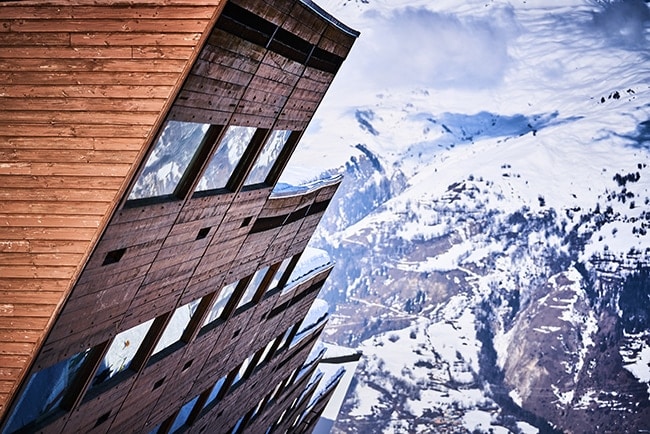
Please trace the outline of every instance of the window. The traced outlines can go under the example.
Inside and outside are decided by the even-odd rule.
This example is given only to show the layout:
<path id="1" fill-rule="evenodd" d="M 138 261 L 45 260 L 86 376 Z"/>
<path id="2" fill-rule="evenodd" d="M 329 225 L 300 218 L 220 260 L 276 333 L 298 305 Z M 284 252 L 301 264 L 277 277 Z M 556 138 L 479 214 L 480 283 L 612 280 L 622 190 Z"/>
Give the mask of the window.
<path id="1" fill-rule="evenodd" d="M 190 402 L 186 403 L 179 411 L 169 431 L 171 433 L 173 433 L 180 429 L 187 422 L 191 412 L 198 399 L 200 395 L 195 396 Z"/>
<path id="2" fill-rule="evenodd" d="M 200 298 L 176 309 L 153 351 L 152 355 L 156 354 L 180 340 L 196 309 L 200 302 Z"/>
<path id="3" fill-rule="evenodd" d="M 212 403 L 216 401 L 222 397 L 224 393 L 221 393 L 224 388 L 224 384 L 225 384 L 227 379 L 227 375 L 225 375 L 217 381 L 213 387 L 203 407 L 206 408 Z"/>
<path id="4" fill-rule="evenodd" d="M 237 305 L 237 309 L 243 306 L 252 301 L 261 283 L 269 268 L 270 267 L 266 267 L 259 270 L 255 273 L 246 287 L 242 296 Z"/>
<path id="5" fill-rule="evenodd" d="M 307 247 L 300 255 L 298 260 L 287 281 L 287 284 L 283 290 L 283 294 L 290 292 L 294 287 L 293 283 L 298 281 L 318 270 L 322 269 L 332 263 L 328 253 L 324 250 Z"/>
<path id="6" fill-rule="evenodd" d="M 173 194 L 184 173 L 190 164 L 191 160 L 202 142 L 210 126 L 209 124 L 176 121 L 168 120 L 163 128 L 145 165 L 128 198 L 130 200 L 162 196 Z"/>
<path id="7" fill-rule="evenodd" d="M 89 354 L 89 349 L 75 355 L 54 365 L 32 374 L 23 392 L 9 417 L 4 432 L 14 432 L 32 423 L 36 423 L 57 412 L 61 407 L 67 394 L 71 392 L 75 380 Z"/>
<path id="8" fill-rule="evenodd" d="M 230 432 L 230 434 L 236 434 L 239 432 L 240 428 L 243 428 L 243 423 L 245 416 L 242 416 L 236 423 L 233 428 Z"/>
<path id="9" fill-rule="evenodd" d="M 274 339 L 268 343 L 262 351 L 258 360 L 257 366 L 259 366 L 265 362 L 269 359 L 270 359 L 271 354 L 271 350 L 274 344 L 276 343 L 277 339 Z"/>
<path id="10" fill-rule="evenodd" d="M 222 288 L 218 296 L 211 309 L 206 316 L 202 326 L 209 324 L 222 317 L 226 306 L 233 294 L 235 289 L 239 282 L 238 281 L 227 285 Z"/>
<path id="11" fill-rule="evenodd" d="M 279 344 L 276 351 L 283 349 L 288 343 L 289 339 L 289 338 L 294 330 L 299 325 L 297 324 L 294 325 L 289 327 L 282 336 Z"/>
<path id="12" fill-rule="evenodd" d="M 270 291 L 278 287 L 283 276 L 293 257 L 289 257 L 284 259 L 276 271 L 270 284 L 268 290 Z"/>
<path id="13" fill-rule="evenodd" d="M 99 367 L 92 382 L 93 386 L 99 385 L 128 368 L 151 326 L 154 320 L 153 319 L 120 333 L 114 338 Z"/>
<path id="14" fill-rule="evenodd" d="M 244 360 L 240 366 L 231 386 L 231 388 L 234 388 L 247 378 L 249 369 L 253 356 L 250 356 Z"/>
<path id="15" fill-rule="evenodd" d="M 254 127 L 230 126 L 226 131 L 217 149 L 204 174 L 198 184 L 196 190 L 201 191 L 219 189 L 225 188 L 237 165 L 244 153 L 256 130 Z"/>
<path id="16" fill-rule="evenodd" d="M 262 409 L 265 403 L 267 398 L 265 397 L 263 397 L 258 403 L 251 413 L 251 420 L 255 418 L 259 413 Z"/>
<path id="17" fill-rule="evenodd" d="M 267 140 L 255 164 L 251 170 L 244 184 L 248 185 L 264 183 L 268 176 L 280 153 L 292 132 L 289 130 L 274 130 Z"/>

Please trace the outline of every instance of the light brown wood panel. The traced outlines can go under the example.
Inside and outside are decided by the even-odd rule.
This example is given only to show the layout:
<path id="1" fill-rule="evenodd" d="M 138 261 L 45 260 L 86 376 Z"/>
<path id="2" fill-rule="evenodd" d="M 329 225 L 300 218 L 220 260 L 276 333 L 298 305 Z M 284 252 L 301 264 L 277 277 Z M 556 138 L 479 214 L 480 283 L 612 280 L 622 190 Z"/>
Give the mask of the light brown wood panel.
<path id="1" fill-rule="evenodd" d="M 53 97 L 41 98 L 11 98 L 1 97 L 0 104 L 6 109 L 2 111 L 7 114 L 1 118 L 2 123 L 22 122 L 41 123 L 40 119 L 46 116 L 57 122 L 76 122 L 82 124 L 111 124 L 116 125 L 123 124 L 128 125 L 126 117 L 129 113 L 133 118 L 131 125 L 151 124 L 151 117 L 158 113 L 166 99 L 156 98 L 106 98 L 102 97 L 96 98 Z M 58 118 L 46 111 L 61 111 Z M 88 114 L 97 113 L 97 118 L 93 120 Z M 78 111 L 82 113 L 71 113 L 67 111 Z M 100 116 L 107 119 L 99 119 Z"/>
<path id="2" fill-rule="evenodd" d="M 11 150 L 0 149 L 0 161 L 7 162 L 17 162 L 46 163 L 50 164 L 55 163 L 93 163 L 126 164 L 132 161 L 138 154 L 136 151 L 123 151 L 119 152 L 111 151 L 82 150 L 70 151 L 62 150 L 58 149 L 50 152 L 47 152 L 30 149 L 26 150 L 15 148 Z"/>
<path id="3" fill-rule="evenodd" d="M 74 215 L 62 216 L 54 214 L 8 214 L 2 213 L 0 216 L 0 225 L 7 226 L 61 227 L 62 226 L 77 228 L 94 228 L 98 227 L 101 220 L 97 215 Z M 33 252 L 33 248 L 29 250 Z M 0 247 L 0 252 L 3 250 Z"/>
<path id="4" fill-rule="evenodd" d="M 182 46 L 195 47 L 201 36 L 201 33 L 191 33 L 187 32 L 177 33 L 161 33 L 157 32 L 149 33 L 122 33 L 100 32 L 95 32 L 91 33 L 64 33 L 56 35 L 69 35 L 69 41 L 72 46 L 90 46 L 94 45 L 107 46 L 118 46 L 122 45 L 135 46 L 143 46 L 147 45 L 154 46 Z M 0 36 L 0 41 L 2 41 L 2 36 Z"/>
<path id="5" fill-rule="evenodd" d="M 31 59 L 56 59 L 67 58 L 71 59 L 82 58 L 80 59 L 93 58 L 128 59 L 132 57 L 132 47 L 74 47 L 76 48 L 55 46 L 53 47 L 40 47 L 23 46 L 21 47 L 0 47 L 0 58 L 7 59 L 18 59 L 22 58 Z"/>
<path id="6" fill-rule="evenodd" d="M 74 6 L 64 5 L 60 2 L 55 6 L 47 6 L 47 2 L 40 6 L 15 6 L 9 5 L 1 7 L 3 19 L 64 19 L 68 21 L 78 19 L 107 19 L 122 20 L 125 16 L 142 19 L 177 19 L 186 17 L 210 19 L 214 12 L 214 7 L 193 5 L 189 7 L 170 6 L 160 7 L 154 4 L 163 2 L 151 2 L 154 6 L 128 4 L 126 1 L 120 8 L 119 2 L 112 2 L 113 5 L 107 4 L 103 6 Z M 196 2 L 186 2 L 191 4 Z"/>
<path id="7" fill-rule="evenodd" d="M 50 137 L 46 139 L 41 138 L 19 137 L 7 137 L 0 141 L 0 149 L 11 149 L 15 148 L 28 149 L 40 149 L 44 150 L 53 149 L 63 149 L 67 150 L 78 149 L 82 149 L 102 151 L 112 150 L 113 151 L 137 151 L 141 148 L 141 144 L 139 140 L 131 138 L 115 138 L 105 137 L 83 138 L 72 138 Z"/>
<path id="8" fill-rule="evenodd" d="M 157 119 L 158 115 L 157 111 L 140 112 L 135 107 L 133 112 L 91 112 L 86 109 L 74 108 L 72 112 L 66 104 L 62 104 L 61 109 L 66 111 L 56 111 L 55 105 L 49 106 L 49 110 L 33 111 L 8 111 L 0 112 L 0 125 L 11 124 L 15 125 L 18 122 L 25 122 L 33 124 L 41 124 L 57 125 L 70 124 L 76 122 L 87 124 L 102 125 L 109 125 L 113 127 L 125 126 L 129 127 L 138 125 L 149 126 L 153 120 Z M 136 106 L 140 105 L 138 101 L 122 100 L 130 102 L 125 106 Z M 92 106 L 91 102 L 84 102 L 84 105 Z M 119 110 L 129 110 L 123 107 Z M 47 107 L 38 107 L 42 109 Z"/>
<path id="9" fill-rule="evenodd" d="M 62 72 L 66 71 L 75 72 L 93 71 L 106 72 L 149 72 L 153 71 L 162 72 L 173 72 L 180 73 L 186 65 L 185 60 L 173 59 L 121 59 L 117 60 L 111 59 L 62 59 L 58 58 L 42 59 L 15 59 L 0 59 L 0 72 L 29 71 L 35 72 L 39 71 L 44 72 Z"/>
<path id="10" fill-rule="evenodd" d="M 0 46 L 51 46 L 66 46 L 70 44 L 71 40 L 71 34 L 66 32 L 52 32 L 32 34 L 1 32 L 0 30 Z M 3 7 L 2 13 L 5 12 Z"/>
<path id="11" fill-rule="evenodd" d="M 209 19 L 91 19 L 75 19 L 54 18 L 50 19 L 40 19 L 28 20 L 24 19 L 8 20 L 11 32 L 47 32 L 55 29 L 61 32 L 92 32 L 98 30 L 105 32 L 168 32 L 172 33 L 187 32 L 191 33 L 202 32 L 209 23 Z M 129 13 L 128 9 L 123 12 Z"/>
<path id="12" fill-rule="evenodd" d="M 77 266 L 83 256 L 80 254 L 44 253 L 36 254 L 32 252 L 20 254 L 12 252 L 10 253 L 0 253 L 0 263 L 6 266 L 29 265 L 42 266 L 46 267 L 48 266 L 52 267 L 61 266 L 72 267 Z M 0 313 L 2 310 L 0 306 Z"/>
<path id="13" fill-rule="evenodd" d="M 33 200 L 40 201 L 62 201 L 101 202 L 109 202 L 113 200 L 115 195 L 115 190 L 99 189 L 88 190 L 60 189 L 49 188 L 47 189 L 13 188 L 0 190 L 0 201 L 18 200 L 25 201 L 29 201 Z"/>
<path id="14" fill-rule="evenodd" d="M 113 99 L 120 98 L 167 98 L 174 87 L 167 85 L 145 85 L 141 86 L 131 85 L 88 85 L 82 86 L 78 84 L 58 85 L 30 85 L 20 84 L 8 85 L 2 84 L 0 87 L 0 97 L 27 98 L 57 98 L 109 98 Z M 43 104 L 50 101 L 42 101 Z"/>
<path id="15" fill-rule="evenodd" d="M 129 137 L 144 140 L 150 132 L 150 126 L 142 125 L 125 125 L 81 124 L 71 125 L 67 124 L 57 125 L 49 125 L 30 123 L 5 123 L 0 130 L 0 137 L 5 136 L 13 137 L 18 136 L 45 137 L 55 137 L 59 136 L 68 137 L 110 137 L 112 132 L 119 130 L 122 137 Z"/>
<path id="16" fill-rule="evenodd" d="M 135 59 L 185 59 L 189 57 L 194 50 L 194 47 L 187 47 L 183 46 L 179 47 L 173 46 L 137 46 L 133 47 L 132 56 Z"/>
<path id="17" fill-rule="evenodd" d="M 41 85 L 46 82 L 49 85 L 67 85 L 78 86 L 105 85 L 110 82 L 114 85 L 141 85 L 148 86 L 153 83 L 157 85 L 172 86 L 176 83 L 179 78 L 179 72 L 158 72 L 153 67 L 151 71 L 115 71 L 110 73 L 98 71 L 67 71 L 63 72 L 49 71 L 24 71 L 19 73 L 10 71 L 4 72 L 0 71 L 0 81 L 4 84 L 32 84 Z"/>
<path id="18" fill-rule="evenodd" d="M 22 291 L 12 290 L 0 290 L 0 298 L 3 303 L 26 303 L 55 305 L 59 300 L 60 296 L 60 292 L 56 291 L 39 291 L 35 294 Z M 17 339 L 26 339 L 26 336 L 40 336 L 39 332 L 33 332 L 21 331 L 14 336 L 10 330 L 0 330 L 0 339 L 4 339 L 8 336 L 13 336 Z"/>

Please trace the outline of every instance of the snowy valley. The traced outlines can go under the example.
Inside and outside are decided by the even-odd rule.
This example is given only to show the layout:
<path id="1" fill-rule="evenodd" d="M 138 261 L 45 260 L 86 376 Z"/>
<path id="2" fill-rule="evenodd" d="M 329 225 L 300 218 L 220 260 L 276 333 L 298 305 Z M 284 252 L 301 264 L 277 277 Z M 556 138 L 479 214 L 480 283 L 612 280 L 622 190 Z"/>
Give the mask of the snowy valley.
<path id="1" fill-rule="evenodd" d="M 327 251 L 336 265 L 321 295 L 334 308 L 324 339 L 360 350 L 365 354 L 334 431 L 344 433 L 387 432 L 500 432 L 635 433 L 650 429 L 650 56 L 650 9 L 645 2 L 534 1 L 510 3 L 482 2 L 396 5 L 386 1 L 331 1 L 322 5 L 362 32 L 362 37 L 308 131 L 283 180 L 291 184 L 311 179 L 316 167 L 332 167 L 326 174 L 342 173 L 346 177 L 311 244 Z M 405 72 L 374 69 L 400 49 L 389 44 L 374 53 L 372 48 L 386 41 L 385 29 L 392 29 L 395 46 L 425 36 L 418 48 L 404 47 L 404 56 L 422 56 Z M 477 71 L 476 52 L 489 49 L 494 58 Z M 460 54 L 444 48 L 434 51 L 441 41 L 458 41 Z M 344 83 L 368 76 L 355 89 L 345 89 Z M 354 59 L 369 53 L 379 56 L 371 61 Z M 371 72 L 381 75 L 371 87 Z M 482 40 L 490 34 L 494 47 Z"/>

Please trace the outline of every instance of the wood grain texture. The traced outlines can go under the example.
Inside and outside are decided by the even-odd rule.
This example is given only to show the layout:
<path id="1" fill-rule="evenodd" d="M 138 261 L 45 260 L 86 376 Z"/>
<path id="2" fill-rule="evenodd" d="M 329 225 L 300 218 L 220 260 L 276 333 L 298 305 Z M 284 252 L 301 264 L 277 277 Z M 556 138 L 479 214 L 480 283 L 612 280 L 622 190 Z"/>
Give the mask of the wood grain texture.
<path id="1" fill-rule="evenodd" d="M 207 307 L 225 284 L 240 282 L 223 318 L 201 329 L 202 318 L 192 318 L 183 339 L 154 357 L 142 355 L 128 378 L 98 389 L 81 390 L 72 410 L 45 426 L 45 430 L 99 432 L 145 431 L 171 418 L 180 407 L 198 394 L 205 395 L 219 378 L 238 369 L 237 365 L 301 322 L 330 271 L 319 271 L 289 291 L 258 292 L 252 302 L 236 307 L 248 280 L 257 271 L 269 265 L 272 270 L 304 249 L 326 207 L 317 205 L 330 200 L 338 184 L 291 196 L 272 197 L 271 186 L 181 197 L 148 205 L 125 202 L 125 195 L 167 114 L 169 119 L 225 125 L 244 125 L 267 129 L 292 129 L 295 140 L 279 160 L 284 165 L 335 75 L 302 57 L 304 44 L 344 57 L 352 44 L 325 19 L 295 0 L 232 0 L 272 24 L 291 42 L 290 33 L 299 39 L 298 48 L 255 44 L 256 38 L 230 33 L 216 20 L 224 0 L 103 0 L 0 2 L 0 201 L 0 386 L 0 418 L 22 378 L 87 349 L 105 349 L 116 335 L 155 317 L 155 333 L 147 338 L 149 353 L 175 309 L 189 302 L 203 300 L 197 312 L 207 313 Z M 295 383 L 291 379 L 304 362 L 322 327 L 294 348 L 283 348 L 214 406 L 191 429 L 197 432 L 208 423 L 225 433 L 244 410 L 251 410 L 275 383 L 285 385 L 257 422 L 260 427 L 271 425 L 305 388 L 309 374 Z M 304 408 L 304 402 L 290 410 L 293 418 Z M 207 32 L 208 24 L 217 22 L 215 30 Z M 257 219 L 266 220 L 253 231 Z M 236 174 L 244 180 L 245 170 Z"/>
<path id="2" fill-rule="evenodd" d="M 52 319 L 67 296 L 143 155 L 157 125 L 180 85 L 210 23 L 223 1 L 91 1 L 0 2 L 0 212 L 0 418 L 52 323 Z"/>

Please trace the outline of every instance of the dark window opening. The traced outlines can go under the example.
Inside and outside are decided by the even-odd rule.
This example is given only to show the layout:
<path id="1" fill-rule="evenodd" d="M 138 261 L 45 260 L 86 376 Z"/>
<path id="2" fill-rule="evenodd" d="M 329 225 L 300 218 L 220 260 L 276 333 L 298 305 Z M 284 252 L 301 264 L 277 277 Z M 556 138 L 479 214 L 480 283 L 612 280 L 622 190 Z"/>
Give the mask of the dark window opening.
<path id="1" fill-rule="evenodd" d="M 212 227 L 206 227 L 208 228 L 204 228 L 200 229 L 197 235 L 196 240 L 198 240 L 203 239 L 207 237 L 211 228 Z"/>
<path id="2" fill-rule="evenodd" d="M 111 412 L 112 411 L 109 411 L 98 418 L 94 426 L 95 427 L 97 427 L 108 420 L 110 416 Z"/>
<path id="3" fill-rule="evenodd" d="M 258 218 L 253 225 L 251 229 L 251 233 L 257 233 L 261 232 L 282 226 L 288 216 L 287 214 L 273 217 Z"/>
<path id="4" fill-rule="evenodd" d="M 163 378 L 155 382 L 153 386 L 152 391 L 157 389 L 162 386 L 164 382 L 166 377 L 163 377 Z"/>
<path id="5" fill-rule="evenodd" d="M 274 33 L 277 27 L 276 25 L 253 13 L 235 4 L 228 2 L 217 22 L 216 27 L 238 36 L 248 41 L 261 46 L 266 46 Z"/>
<path id="6" fill-rule="evenodd" d="M 250 216 L 245 218 L 244 218 L 240 227 L 241 228 L 248 226 L 252 220 L 252 216 Z"/>
<path id="7" fill-rule="evenodd" d="M 108 252 L 102 264 L 102 266 L 104 266 L 115 263 L 119 262 L 125 253 L 127 249 L 126 248 L 122 248 L 120 249 L 119 249 Z"/>

